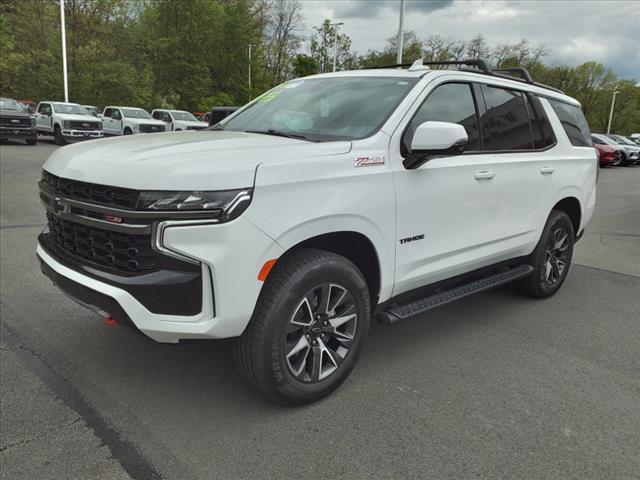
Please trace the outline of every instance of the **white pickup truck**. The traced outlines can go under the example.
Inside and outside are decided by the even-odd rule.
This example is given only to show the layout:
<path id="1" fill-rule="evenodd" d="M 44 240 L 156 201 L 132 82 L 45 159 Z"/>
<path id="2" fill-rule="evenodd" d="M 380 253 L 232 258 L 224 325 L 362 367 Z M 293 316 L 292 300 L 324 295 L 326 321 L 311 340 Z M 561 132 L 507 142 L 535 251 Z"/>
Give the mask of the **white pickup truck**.
<path id="1" fill-rule="evenodd" d="M 166 125 L 168 131 L 200 130 L 209 127 L 208 123 L 200 121 L 192 114 L 190 112 L 177 110 L 155 109 L 152 112 L 152 118 L 163 121 Z"/>
<path id="2" fill-rule="evenodd" d="M 102 121 L 105 135 L 129 135 L 137 133 L 153 133 L 164 132 L 166 129 L 164 122 L 152 118 L 147 111 L 141 108 L 114 106 L 107 106 L 103 112 Z"/>
<path id="3" fill-rule="evenodd" d="M 92 115 L 84 108 L 78 104 L 61 102 L 44 101 L 39 103 L 36 115 L 36 124 L 39 136 L 53 136 L 57 145 L 64 145 L 68 142 L 103 137 L 103 125 L 100 120 Z"/>

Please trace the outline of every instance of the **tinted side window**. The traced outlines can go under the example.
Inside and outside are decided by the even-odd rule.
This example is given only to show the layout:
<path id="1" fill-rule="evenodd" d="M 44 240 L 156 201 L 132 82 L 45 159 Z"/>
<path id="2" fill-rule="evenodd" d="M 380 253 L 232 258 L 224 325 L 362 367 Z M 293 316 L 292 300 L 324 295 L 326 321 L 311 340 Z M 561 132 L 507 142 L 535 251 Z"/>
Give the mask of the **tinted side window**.
<path id="1" fill-rule="evenodd" d="M 112 108 L 106 108 L 103 113 L 103 116 L 106 117 L 111 117 Z"/>
<path id="2" fill-rule="evenodd" d="M 155 119 L 161 120 L 162 118 L 162 112 L 158 111 L 154 111 L 153 113 L 152 111 L 152 117 Z"/>
<path id="3" fill-rule="evenodd" d="M 572 145 L 577 146 L 592 146 L 591 136 L 589 127 L 582 111 L 580 108 L 560 101 L 549 99 L 550 104 L 558 117 Z"/>
<path id="4" fill-rule="evenodd" d="M 409 150 L 415 129 L 421 124 L 427 121 L 438 121 L 456 123 L 462 125 L 466 130 L 469 140 L 465 149 L 471 151 L 480 149 L 478 121 L 474 98 L 469 84 L 459 83 L 452 83 L 439 86 L 430 94 L 414 115 L 404 136 L 403 143 L 405 153 Z"/>
<path id="5" fill-rule="evenodd" d="M 556 139 L 549 120 L 539 99 L 532 95 L 525 95 L 528 100 L 527 106 L 530 108 L 530 120 L 534 136 L 534 148 L 539 149 L 545 148 L 556 144 Z"/>
<path id="6" fill-rule="evenodd" d="M 528 111 L 524 96 L 521 92 L 483 85 L 482 89 L 487 110 L 480 121 L 483 129 L 484 145 L 484 150 L 520 150 L 533 149 L 534 145 Z"/>

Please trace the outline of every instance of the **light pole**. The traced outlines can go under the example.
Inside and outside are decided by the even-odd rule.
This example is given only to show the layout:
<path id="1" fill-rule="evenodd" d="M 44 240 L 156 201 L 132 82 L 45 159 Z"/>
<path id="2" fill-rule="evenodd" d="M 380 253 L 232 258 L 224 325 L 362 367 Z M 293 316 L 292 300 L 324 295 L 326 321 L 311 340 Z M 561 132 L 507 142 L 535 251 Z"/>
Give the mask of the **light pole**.
<path id="1" fill-rule="evenodd" d="M 339 22 L 335 23 L 331 23 L 330 25 L 334 27 L 333 38 L 333 46 L 334 50 L 333 55 L 333 72 L 337 71 L 336 70 L 337 56 L 337 27 L 345 24 L 343 23 L 345 22 Z"/>
<path id="2" fill-rule="evenodd" d="M 65 102 L 68 102 L 68 91 L 67 68 L 66 45 L 65 20 L 64 0 L 60 0 L 61 29 L 62 45 L 63 70 L 63 74 L 64 92 Z"/>
<path id="3" fill-rule="evenodd" d="M 620 92 L 618 91 L 613 91 L 613 94 L 611 106 L 607 130 L 607 134 L 610 134 L 611 125 L 615 102 L 616 95 Z"/>
<path id="4" fill-rule="evenodd" d="M 251 74 L 251 59 L 252 47 L 256 47 L 254 46 L 256 45 L 248 44 L 248 82 L 249 96 L 249 100 L 253 99 L 252 98 L 252 93 Z"/>
<path id="5" fill-rule="evenodd" d="M 401 64 L 402 62 L 403 51 L 404 41 L 403 29 L 404 11 L 404 0 L 401 0 L 400 5 L 399 27 L 398 32 L 398 41 L 397 60 L 397 64 Z"/>

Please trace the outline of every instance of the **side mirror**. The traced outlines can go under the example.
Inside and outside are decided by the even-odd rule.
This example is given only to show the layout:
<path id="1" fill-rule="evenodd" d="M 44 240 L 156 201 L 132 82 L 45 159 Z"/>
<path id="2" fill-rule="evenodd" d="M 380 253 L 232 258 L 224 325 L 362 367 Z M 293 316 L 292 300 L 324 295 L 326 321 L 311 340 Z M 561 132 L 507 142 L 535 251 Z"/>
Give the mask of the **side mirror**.
<path id="1" fill-rule="evenodd" d="M 428 121 L 419 125 L 415 130 L 411 144 L 411 151 L 403 163 L 406 169 L 416 169 L 432 158 L 442 156 L 451 156 L 463 154 L 464 148 L 468 142 L 468 136 L 464 127 L 455 123 L 432 121 Z"/>

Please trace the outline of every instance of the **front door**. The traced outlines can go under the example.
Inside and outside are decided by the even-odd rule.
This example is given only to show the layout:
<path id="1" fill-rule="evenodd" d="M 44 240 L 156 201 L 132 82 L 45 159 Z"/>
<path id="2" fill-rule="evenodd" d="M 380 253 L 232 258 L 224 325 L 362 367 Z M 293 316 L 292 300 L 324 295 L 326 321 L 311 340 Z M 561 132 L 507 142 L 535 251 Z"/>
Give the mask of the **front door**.
<path id="1" fill-rule="evenodd" d="M 421 105 L 394 133 L 390 145 L 390 154 L 397 200 L 396 259 L 395 295 L 491 264 L 495 251 L 496 232 L 495 227 L 497 200 L 497 176 L 495 155 L 481 152 L 478 114 L 473 86 L 467 83 L 447 83 L 446 78 L 422 94 Z M 441 121 L 457 123 L 465 127 L 469 140 L 464 154 L 431 159 L 417 169 L 409 170 L 404 168 L 402 161 L 408 150 L 414 130 L 425 121 Z"/>

